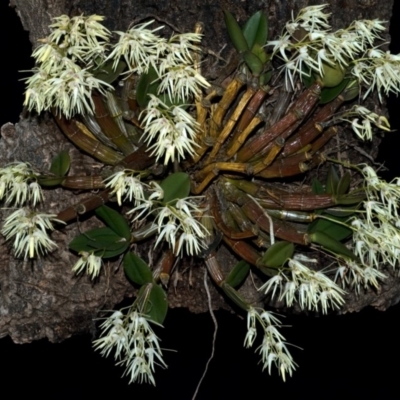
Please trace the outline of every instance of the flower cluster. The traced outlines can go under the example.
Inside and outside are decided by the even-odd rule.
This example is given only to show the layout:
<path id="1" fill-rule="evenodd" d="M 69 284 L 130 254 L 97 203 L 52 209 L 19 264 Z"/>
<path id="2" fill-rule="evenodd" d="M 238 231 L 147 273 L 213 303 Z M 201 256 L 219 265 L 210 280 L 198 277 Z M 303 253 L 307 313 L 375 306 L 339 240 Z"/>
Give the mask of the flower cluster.
<path id="1" fill-rule="evenodd" d="M 155 70 L 160 80 L 160 84 L 158 89 L 158 93 L 167 92 L 170 99 L 178 100 L 183 99 L 187 99 L 192 95 L 199 95 L 202 87 L 208 87 L 209 83 L 205 79 L 195 68 L 192 54 L 200 52 L 197 45 L 201 40 L 201 35 L 196 33 L 187 33 L 174 35 L 168 40 L 160 37 L 153 33 L 164 27 L 158 27 L 151 31 L 146 27 L 155 21 L 150 21 L 143 24 L 135 26 L 126 32 L 116 32 L 120 37 L 119 41 L 115 46 L 108 58 L 114 60 L 114 69 L 117 65 L 122 56 L 128 65 L 129 71 L 139 74 L 147 73 L 151 67 Z"/>
<path id="2" fill-rule="evenodd" d="M 297 301 L 302 309 L 318 311 L 320 306 L 323 313 L 327 313 L 328 307 L 337 308 L 344 304 L 344 300 L 342 296 L 345 292 L 322 272 L 312 270 L 296 259 L 289 259 L 288 263 L 289 269 L 287 275 L 284 269 L 281 269 L 278 274 L 268 280 L 259 290 L 263 290 L 266 294 L 272 292 L 272 299 L 279 290 L 279 300 L 285 300 L 288 307 L 292 306 L 293 302 Z"/>
<path id="3" fill-rule="evenodd" d="M 391 91 L 398 93 L 400 89 L 400 77 L 396 72 L 399 68 L 399 57 L 381 51 L 372 47 L 376 39 L 380 39 L 380 32 L 386 30 L 381 20 L 363 20 L 355 21 L 347 28 L 332 32 L 328 20 L 330 14 L 323 12 L 325 5 L 307 7 L 301 10 L 296 18 L 292 17 L 292 21 L 287 23 L 283 34 L 276 40 L 267 42 L 269 46 L 273 46 L 273 53 L 276 54 L 279 50 L 281 58 L 285 61 L 284 67 L 287 86 L 294 87 L 294 78 L 295 74 L 306 76 L 312 71 L 321 77 L 327 74 L 344 76 L 347 69 L 357 78 L 360 84 L 365 84 L 368 88 L 366 95 L 373 89 L 387 93 Z"/>
<path id="4" fill-rule="evenodd" d="M 260 324 L 263 330 L 263 339 L 262 343 L 257 350 L 261 354 L 263 366 L 263 370 L 267 368 L 270 375 L 271 373 L 272 364 L 276 366 L 284 382 L 288 373 L 290 377 L 295 369 L 296 365 L 285 343 L 285 339 L 280 333 L 277 328 L 281 327 L 281 321 L 271 313 L 264 310 L 261 313 L 253 307 L 250 307 L 247 315 L 247 333 L 245 338 L 244 345 L 247 348 L 252 347 L 257 335 L 257 331 L 256 320 Z"/>
<path id="5" fill-rule="evenodd" d="M 365 107 L 357 105 L 354 105 L 350 110 L 346 110 L 343 115 L 340 119 L 344 121 L 350 122 L 353 130 L 361 140 L 372 140 L 372 125 L 373 125 L 382 130 L 386 131 L 390 131 L 390 126 L 389 122 L 385 116 L 377 114 L 369 110 Z M 351 120 L 348 119 L 353 117 L 358 117 Z"/>
<path id="6" fill-rule="evenodd" d="M 122 198 L 131 202 L 134 200 L 134 204 L 137 206 L 145 199 L 144 190 L 145 188 L 149 189 L 148 185 L 147 185 L 140 181 L 140 174 L 135 171 L 125 169 L 125 170 L 117 172 L 109 177 L 105 181 L 106 187 L 112 189 L 111 194 L 116 194 L 118 203 L 120 206 L 122 203 Z"/>
<path id="7" fill-rule="evenodd" d="M 54 29 L 48 38 L 42 40 L 43 44 L 34 51 L 33 55 L 39 66 L 33 70 L 34 74 L 28 79 L 24 105 L 30 110 L 34 109 L 39 113 L 54 107 L 68 118 L 77 113 L 87 113 L 91 114 L 94 107 L 91 97 L 92 90 L 96 89 L 102 93 L 111 86 L 98 79 L 86 68 L 82 67 L 80 63 L 86 64 L 95 56 L 103 59 L 110 32 L 99 23 L 104 18 L 96 15 L 85 17 L 81 16 L 72 18 L 65 15 L 56 18 L 56 22 L 52 25 Z"/>
<path id="8" fill-rule="evenodd" d="M 155 370 L 155 363 L 166 368 L 167 366 L 163 360 L 158 338 L 155 334 L 149 322 L 156 324 L 154 321 L 149 320 L 146 316 L 139 313 L 132 307 L 125 316 L 121 311 L 116 311 L 101 324 L 102 333 L 100 338 L 93 342 L 95 349 L 100 351 L 103 356 L 108 356 L 113 349 L 114 351 L 114 357 L 118 361 L 117 365 L 124 365 L 126 368 L 125 374 L 130 377 L 130 383 L 135 382 L 143 383 L 148 382 L 156 385 L 153 374 Z"/>
<path id="9" fill-rule="evenodd" d="M 42 200 L 42 192 L 40 186 L 36 180 L 37 176 L 29 165 L 25 163 L 14 163 L 6 166 L 7 167 L 0 168 L 0 200 L 5 199 L 6 204 L 22 205 L 31 200 L 33 207 Z"/>
<path id="10" fill-rule="evenodd" d="M 91 253 L 86 252 L 82 251 L 78 254 L 81 256 L 72 269 L 76 274 L 80 274 L 84 270 L 86 269 L 87 274 L 91 276 L 92 279 L 95 279 L 99 275 L 101 267 L 102 262 L 102 258 Z"/>
<path id="11" fill-rule="evenodd" d="M 149 148 L 152 152 L 152 154 L 157 156 L 157 161 L 160 157 L 164 157 L 164 165 L 171 161 L 178 160 L 186 158 L 186 154 L 193 156 L 195 153 L 195 147 L 198 146 L 194 139 L 199 129 L 198 124 L 195 119 L 180 106 L 173 106 L 169 107 L 155 96 L 151 95 L 151 99 L 145 111 L 141 114 L 144 131 L 141 139 L 150 144 L 153 143 Z"/>
<path id="12" fill-rule="evenodd" d="M 381 264 L 387 263 L 394 267 L 397 265 L 400 254 L 400 220 L 398 210 L 398 206 L 400 198 L 400 185 L 396 182 L 389 183 L 380 179 L 372 167 L 365 165 L 362 170 L 365 181 L 365 191 L 367 198 L 363 203 L 365 211 L 352 220 L 351 225 L 353 232 L 354 252 L 359 258 L 362 265 L 378 269 Z"/>
<path id="13" fill-rule="evenodd" d="M 375 268 L 371 266 L 367 266 L 360 264 L 353 260 L 345 260 L 345 264 L 341 264 L 337 269 L 335 277 L 335 282 L 340 281 L 343 288 L 348 287 L 355 290 L 356 293 L 360 293 L 361 287 L 366 289 L 372 286 L 379 289 L 379 282 L 387 278 L 383 273 L 379 271 Z"/>
<path id="14" fill-rule="evenodd" d="M 36 212 L 30 210 L 26 208 L 22 208 L 15 211 L 6 218 L 1 232 L 6 237 L 6 241 L 14 238 L 13 248 L 14 247 L 16 257 L 24 256 L 24 258 L 32 258 L 40 254 L 44 254 L 55 249 L 57 246 L 55 242 L 51 240 L 47 232 L 54 230 L 53 223 L 56 222 L 60 223 L 61 221 L 57 220 L 55 215 Z"/>

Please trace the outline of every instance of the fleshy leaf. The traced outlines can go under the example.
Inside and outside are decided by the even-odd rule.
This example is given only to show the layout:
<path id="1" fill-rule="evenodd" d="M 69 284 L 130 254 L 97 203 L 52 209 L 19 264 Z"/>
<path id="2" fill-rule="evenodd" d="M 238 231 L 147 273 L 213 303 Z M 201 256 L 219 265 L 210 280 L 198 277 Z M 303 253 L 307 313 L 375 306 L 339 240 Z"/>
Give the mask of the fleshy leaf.
<path id="1" fill-rule="evenodd" d="M 262 11 L 258 11 L 249 18 L 242 29 L 243 35 L 245 38 L 249 48 L 252 49 L 255 44 L 258 44 L 259 46 L 263 46 L 266 44 L 268 33 L 268 23 L 267 19 L 265 15 Z"/>
<path id="2" fill-rule="evenodd" d="M 238 262 L 235 266 L 230 272 L 225 281 L 228 284 L 233 287 L 236 287 L 240 285 L 246 278 L 250 269 L 250 265 L 246 262 L 242 260 L 242 261 Z"/>
<path id="3" fill-rule="evenodd" d="M 332 221 L 320 218 L 317 218 L 308 226 L 307 231 L 308 233 L 319 232 L 323 232 L 327 234 L 336 240 L 340 241 L 348 237 L 352 234 L 352 230 L 348 227 Z M 328 217 L 333 220 L 336 220 L 341 223 L 345 223 L 349 217 L 342 218 L 331 215 Z"/>
<path id="4" fill-rule="evenodd" d="M 162 288 L 158 284 L 153 284 L 149 294 L 147 306 L 145 312 L 152 320 L 160 324 L 164 322 L 168 309 L 168 303 L 166 294 Z"/>
<path id="5" fill-rule="evenodd" d="M 162 181 L 160 185 L 164 191 L 164 195 L 163 202 L 166 203 L 170 203 L 185 198 L 189 195 L 190 191 L 190 178 L 188 174 L 183 172 L 177 172 L 170 175 Z"/>
<path id="6" fill-rule="evenodd" d="M 111 258 L 119 255 L 125 252 L 128 248 L 130 243 L 124 238 L 118 235 L 111 229 L 107 227 L 94 229 L 77 236 L 69 243 L 69 248 L 77 252 L 84 251 L 94 254 L 103 258 Z"/>
<path id="7" fill-rule="evenodd" d="M 103 205 L 96 209 L 96 215 L 103 220 L 104 223 L 110 228 L 118 235 L 124 238 L 128 241 L 130 240 L 131 236 L 129 225 L 125 218 L 118 212 L 107 206 Z"/>
<path id="8" fill-rule="evenodd" d="M 131 281 L 139 285 L 143 285 L 147 283 L 151 283 L 154 282 L 152 271 L 145 261 L 135 254 L 129 251 L 125 256 L 123 261 L 124 269 L 125 273 Z"/>
<path id="9" fill-rule="evenodd" d="M 57 177 L 43 176 L 39 176 L 37 179 L 38 182 L 41 186 L 48 187 L 58 186 L 59 185 L 64 181 L 65 177 Z"/>
<path id="10" fill-rule="evenodd" d="M 236 20 L 230 12 L 224 10 L 224 16 L 225 22 L 229 36 L 236 50 L 241 53 L 250 49 L 244 36 L 242 30 Z"/>
<path id="11" fill-rule="evenodd" d="M 349 81 L 348 79 L 344 79 L 343 81 L 336 86 L 332 87 L 325 87 L 322 89 L 319 103 L 321 104 L 325 104 L 330 102 L 340 95 L 341 93 L 347 85 Z"/>
<path id="12" fill-rule="evenodd" d="M 344 244 L 337 240 L 333 238 L 328 234 L 324 232 L 314 232 L 310 234 L 309 233 L 308 237 L 311 242 L 318 244 L 322 246 L 326 249 L 329 250 L 335 254 L 340 255 L 347 257 L 351 259 L 356 259 L 355 254 L 348 249 Z"/>
<path id="13" fill-rule="evenodd" d="M 285 263 L 287 259 L 291 258 L 294 252 L 294 244 L 290 242 L 284 241 L 279 241 L 270 246 L 267 250 L 263 256 L 262 261 L 265 266 L 273 268 L 279 268 Z"/>
<path id="14" fill-rule="evenodd" d="M 93 72 L 94 77 L 105 82 L 109 84 L 113 83 L 121 74 L 125 69 L 126 67 L 126 63 L 121 58 L 116 68 L 114 70 L 113 65 L 114 61 L 110 60 L 103 64 L 97 68 Z"/>
<path id="15" fill-rule="evenodd" d="M 321 194 L 325 193 L 325 189 L 321 182 L 317 179 L 315 177 L 312 182 L 312 193 L 317 194 Z"/>
<path id="16" fill-rule="evenodd" d="M 346 172 L 340 179 L 340 180 L 337 186 L 337 194 L 342 195 L 346 194 L 350 187 L 351 180 L 351 176 L 349 172 Z"/>
<path id="17" fill-rule="evenodd" d="M 141 108 L 145 108 L 150 100 L 149 94 L 157 95 L 158 88 L 159 84 L 159 78 L 156 70 L 151 66 L 146 74 L 142 74 L 138 82 L 137 86 L 136 95 L 136 99 Z"/>
<path id="18" fill-rule="evenodd" d="M 51 174 L 52 173 L 57 177 L 64 177 L 67 173 L 70 167 L 70 157 L 68 152 L 66 151 L 61 151 L 52 161 L 50 169 Z"/>
<path id="19" fill-rule="evenodd" d="M 337 193 L 337 188 L 340 180 L 338 175 L 334 167 L 331 165 L 329 169 L 327 178 L 326 187 L 326 193 L 336 195 Z"/>
<path id="20" fill-rule="evenodd" d="M 249 68 L 254 76 L 259 76 L 262 72 L 264 67 L 262 62 L 259 57 L 258 57 L 253 53 L 249 51 L 245 51 L 241 54 L 246 64 Z"/>

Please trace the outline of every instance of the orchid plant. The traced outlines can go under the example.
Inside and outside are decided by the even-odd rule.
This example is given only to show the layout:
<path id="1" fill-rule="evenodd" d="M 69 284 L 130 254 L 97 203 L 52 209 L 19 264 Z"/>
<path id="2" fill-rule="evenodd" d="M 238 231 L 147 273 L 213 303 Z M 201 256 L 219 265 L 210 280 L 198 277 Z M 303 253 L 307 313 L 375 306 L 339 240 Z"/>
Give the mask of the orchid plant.
<path id="1" fill-rule="evenodd" d="M 102 260 L 122 257 L 127 278 L 140 289 L 131 308 L 113 312 L 100 326 L 101 335 L 93 344 L 105 357 L 113 354 L 118 364 L 124 366 L 131 382 L 155 383 L 155 366 L 166 367 L 158 339 L 151 326 L 162 326 L 169 305 L 165 291 L 175 262 L 188 257 L 202 257 L 213 282 L 247 314 L 247 333 L 243 346 L 252 347 L 260 330 L 264 338 L 258 349 L 264 367 L 270 374 L 274 365 L 282 377 L 291 376 L 296 366 L 280 329 L 281 323 L 274 313 L 251 305 L 237 290 L 253 268 L 264 281 L 258 289 L 270 303 L 277 300 L 284 306 L 325 313 L 344 305 L 346 291 L 375 290 L 385 278 L 385 267 L 397 268 L 400 249 L 400 222 L 397 207 L 400 196 L 400 181 L 384 182 L 370 164 L 354 165 L 325 155 L 331 138 L 338 134 L 338 126 L 348 124 L 359 140 L 371 140 L 376 129 L 390 131 L 389 120 L 362 105 L 342 106 L 358 97 L 361 102 L 374 93 L 382 96 L 400 92 L 400 57 L 381 50 L 385 22 L 378 20 L 359 20 L 337 31 L 332 31 L 326 5 L 305 7 L 286 24 L 278 38 L 268 41 L 268 20 L 261 11 L 253 15 L 242 28 L 228 11 L 224 16 L 231 41 L 242 58 L 234 74 L 220 88 L 201 75 L 201 26 L 196 33 L 172 34 L 168 39 L 159 35 L 163 29 L 150 21 L 132 27 L 126 32 L 117 32 L 118 42 L 111 43 L 111 33 L 103 24 L 103 16 L 55 17 L 50 34 L 33 53 L 37 64 L 27 82 L 25 104 L 30 111 L 50 111 L 68 140 L 106 166 L 102 174 L 88 177 L 69 176 L 70 157 L 66 151 L 55 156 L 49 171 L 38 171 L 26 162 L 14 163 L 0 168 L 0 196 L 6 207 L 14 209 L 3 221 L 2 233 L 12 245 L 15 258 L 39 258 L 56 249 L 56 243 L 50 238 L 51 232 L 76 219 L 79 213 L 94 212 L 106 225 L 78 235 L 68 247 L 80 257 L 72 269 L 75 274 L 87 273 L 92 280 L 102 279 Z M 41 187 L 102 191 L 97 195 L 53 215 L 39 211 L 44 196 Z M 325 183 L 315 179 L 301 190 L 277 183 L 299 174 L 302 180 L 309 171 L 329 160 L 331 164 Z M 221 240 L 241 259 L 228 275 L 222 272 L 215 251 Z M 146 241 L 161 251 L 160 261 L 151 267 L 130 249 L 133 243 Z M 311 252 L 324 252 L 336 261 L 328 271 L 320 267 Z M 338 175 L 334 163 L 353 171 Z M 352 173 L 363 179 L 360 186 L 352 182 Z M 104 204 L 115 198 L 119 211 Z M 272 102 L 265 102 L 277 90 L 278 96 Z M 278 86 L 281 76 L 285 85 Z"/>

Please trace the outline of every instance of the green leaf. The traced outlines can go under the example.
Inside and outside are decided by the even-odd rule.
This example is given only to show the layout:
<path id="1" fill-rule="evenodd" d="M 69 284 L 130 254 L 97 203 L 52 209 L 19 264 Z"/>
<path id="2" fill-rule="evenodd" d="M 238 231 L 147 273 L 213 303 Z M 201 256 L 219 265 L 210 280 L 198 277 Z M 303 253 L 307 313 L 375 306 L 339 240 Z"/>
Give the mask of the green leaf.
<path id="1" fill-rule="evenodd" d="M 104 223 L 110 228 L 118 235 L 124 238 L 128 241 L 130 241 L 131 235 L 130 228 L 128 223 L 124 217 L 118 212 L 107 206 L 103 205 L 96 209 L 96 215 L 103 220 Z"/>
<path id="2" fill-rule="evenodd" d="M 235 265 L 235 266 L 230 272 L 228 276 L 225 281 L 225 283 L 229 284 L 230 286 L 235 287 L 239 286 L 246 278 L 250 269 L 250 265 L 246 262 L 243 260 L 239 262 Z"/>
<path id="3" fill-rule="evenodd" d="M 244 36 L 242 30 L 236 20 L 230 12 L 224 10 L 224 15 L 225 23 L 227 28 L 228 34 L 236 50 L 241 53 L 250 49 Z"/>
<path id="4" fill-rule="evenodd" d="M 267 72 L 260 75 L 259 82 L 260 86 L 264 86 L 264 85 L 268 84 L 272 76 L 272 70 L 267 71 Z"/>
<path id="5" fill-rule="evenodd" d="M 262 72 L 264 67 L 262 61 L 255 54 L 250 51 L 245 51 L 241 54 L 246 64 L 249 68 L 254 76 L 259 76 Z"/>
<path id="6" fill-rule="evenodd" d="M 190 177 L 187 173 L 181 172 L 177 172 L 170 175 L 162 181 L 160 185 L 164 192 L 163 203 L 173 203 L 180 199 L 186 198 L 190 192 Z"/>
<path id="7" fill-rule="evenodd" d="M 61 184 L 64 181 L 65 177 L 57 177 L 43 176 L 39 176 L 37 179 L 38 183 L 42 186 L 49 187 L 57 186 Z"/>
<path id="8" fill-rule="evenodd" d="M 268 23 L 267 19 L 265 15 L 262 11 L 258 11 L 249 18 L 242 29 L 243 35 L 245 38 L 249 48 L 252 49 L 255 44 L 258 44 L 259 46 L 263 46 L 266 44 L 268 35 Z"/>
<path id="9" fill-rule="evenodd" d="M 338 217 L 331 215 L 328 217 L 331 219 L 330 221 L 322 218 L 316 218 L 312 223 L 308 225 L 307 232 L 310 233 L 319 232 L 323 232 L 327 234 L 334 239 L 340 241 L 348 237 L 352 234 L 352 230 L 348 227 L 335 222 L 331 221 L 332 220 L 336 220 L 341 223 L 345 223 L 348 219 L 348 216 L 344 217 Z"/>
<path id="10" fill-rule="evenodd" d="M 346 194 L 348 191 L 350 187 L 351 180 L 351 176 L 349 172 L 346 172 L 340 179 L 340 180 L 337 186 L 337 194 L 342 195 Z"/>
<path id="11" fill-rule="evenodd" d="M 113 65 L 114 61 L 112 60 L 107 61 L 103 64 L 94 70 L 93 69 L 93 73 L 94 77 L 100 80 L 109 84 L 113 83 L 122 73 L 125 69 L 127 65 L 121 58 L 114 70 Z"/>
<path id="12" fill-rule="evenodd" d="M 155 321 L 157 323 L 161 324 L 164 322 L 168 309 L 168 303 L 166 294 L 162 288 L 158 284 L 153 284 L 148 299 L 147 306 L 145 312 L 146 315 L 150 316 L 151 320 Z"/>
<path id="13" fill-rule="evenodd" d="M 129 279 L 133 282 L 139 285 L 143 285 L 147 283 L 151 283 L 154 282 L 152 271 L 145 261 L 135 254 L 129 251 L 125 256 L 123 262 L 125 272 Z"/>
<path id="14" fill-rule="evenodd" d="M 321 182 L 318 179 L 314 178 L 312 182 L 312 193 L 315 194 L 321 194 L 325 193 L 325 189 Z"/>
<path id="15" fill-rule="evenodd" d="M 343 81 L 336 86 L 332 87 L 325 87 L 321 90 L 321 94 L 319 103 L 321 104 L 325 104 L 330 102 L 340 95 L 341 93 L 347 85 L 349 81 L 349 79 L 343 79 Z"/>
<path id="16" fill-rule="evenodd" d="M 149 94 L 157 95 L 159 83 L 160 83 L 158 75 L 155 69 L 151 66 L 146 74 L 142 74 L 138 82 L 136 92 L 136 99 L 138 103 L 141 108 L 145 108 L 150 100 Z"/>
<path id="17" fill-rule="evenodd" d="M 334 166 L 331 165 L 328 172 L 326 186 L 326 193 L 336 195 L 337 193 L 337 188 L 340 180 L 338 175 L 334 167 Z"/>
<path id="18" fill-rule="evenodd" d="M 308 67 L 304 65 L 302 67 L 302 72 L 303 72 L 300 76 L 301 80 L 307 89 L 308 88 L 316 81 L 314 80 L 316 80 L 314 76 L 311 72 L 311 69 Z"/>
<path id="19" fill-rule="evenodd" d="M 271 57 L 270 54 L 267 53 L 264 48 L 257 44 L 255 44 L 251 50 L 251 52 L 257 56 L 261 61 L 264 65 L 265 64 L 269 61 Z"/>
<path id="20" fill-rule="evenodd" d="M 319 244 L 326 249 L 329 250 L 335 254 L 344 256 L 354 260 L 357 258 L 354 253 L 349 250 L 344 244 L 337 240 L 333 238 L 328 234 L 324 232 L 314 232 L 308 235 L 309 240 L 313 243 Z"/>
<path id="21" fill-rule="evenodd" d="M 292 257 L 294 250 L 294 244 L 290 242 L 284 241 L 280 241 L 275 243 L 271 246 L 268 249 L 264 254 L 262 258 L 262 263 L 268 267 L 273 268 L 278 268 L 282 266 L 286 262 L 288 258 Z"/>
<path id="22" fill-rule="evenodd" d="M 50 172 L 52 173 L 57 177 L 64 177 L 67 173 L 70 167 L 70 157 L 68 152 L 66 151 L 61 151 L 52 161 L 50 168 Z"/>
<path id="23" fill-rule="evenodd" d="M 78 252 L 85 251 L 94 254 L 103 258 L 111 258 L 119 255 L 125 252 L 129 246 L 129 241 L 115 233 L 114 231 L 107 227 L 94 229 L 77 236 L 70 242 L 69 247 L 72 250 Z"/>

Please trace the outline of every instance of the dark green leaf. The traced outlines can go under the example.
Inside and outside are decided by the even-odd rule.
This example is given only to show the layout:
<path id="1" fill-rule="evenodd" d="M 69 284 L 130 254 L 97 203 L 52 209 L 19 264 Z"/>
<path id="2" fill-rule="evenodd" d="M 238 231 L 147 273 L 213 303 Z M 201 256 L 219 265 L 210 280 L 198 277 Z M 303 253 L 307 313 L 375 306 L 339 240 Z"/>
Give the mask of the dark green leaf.
<path id="1" fill-rule="evenodd" d="M 230 285 L 225 282 L 224 281 L 221 287 L 227 297 L 232 300 L 235 304 L 241 308 L 246 311 L 249 309 L 249 305 L 246 301 L 240 294 L 238 291 L 237 291 Z"/>
<path id="2" fill-rule="evenodd" d="M 230 12 L 224 10 L 224 15 L 225 23 L 227 28 L 228 34 L 236 50 L 240 53 L 244 52 L 249 50 L 249 47 L 241 29 L 239 25 L 236 20 Z"/>
<path id="3" fill-rule="evenodd" d="M 294 244 L 290 242 L 282 241 L 275 243 L 267 249 L 262 258 L 262 263 L 266 266 L 272 268 L 278 268 L 282 266 L 286 262 L 288 258 L 292 257 L 294 250 Z"/>
<path id="4" fill-rule="evenodd" d="M 230 272 L 228 276 L 225 281 L 228 284 L 233 287 L 236 287 L 240 285 L 246 278 L 250 269 L 250 265 L 246 262 L 242 260 L 242 261 L 238 262 L 235 266 Z"/>
<path id="5" fill-rule="evenodd" d="M 140 107 L 144 109 L 147 105 L 150 99 L 149 94 L 157 95 L 158 88 L 160 80 L 156 71 L 153 67 L 150 67 L 147 74 L 142 74 L 138 82 L 136 94 L 136 99 Z"/>
<path id="6" fill-rule="evenodd" d="M 348 84 L 349 80 L 348 79 L 344 79 L 341 83 L 334 87 L 324 87 L 321 92 L 320 100 L 320 104 L 325 104 L 330 102 L 340 95 L 340 94 L 346 86 Z"/>
<path id="7" fill-rule="evenodd" d="M 118 235 L 124 238 L 128 241 L 130 241 L 131 235 L 129 225 L 125 218 L 118 212 L 107 206 L 103 205 L 96 209 L 96 215 L 103 220 L 104 223 L 110 228 Z"/>
<path id="8" fill-rule="evenodd" d="M 340 241 L 348 237 L 352 234 L 352 230 L 348 227 L 331 221 L 336 220 L 341 223 L 345 223 L 349 217 L 337 217 L 330 215 L 329 217 L 331 220 L 322 219 L 323 218 L 318 218 L 309 225 L 308 224 L 307 233 L 319 232 L 323 232 L 327 234 L 336 240 Z"/>
<path id="9" fill-rule="evenodd" d="M 168 303 L 166 294 L 162 288 L 158 284 L 153 284 L 150 293 L 148 300 L 147 306 L 145 312 L 146 315 L 150 316 L 151 320 L 152 320 L 160 324 L 164 322 L 168 309 Z"/>
<path id="10" fill-rule="evenodd" d="M 309 233 L 308 237 L 311 242 L 318 244 L 322 246 L 326 249 L 329 250 L 335 254 L 340 255 L 347 257 L 351 259 L 356 259 L 355 254 L 348 249 L 345 245 L 324 232 L 314 232 L 310 234 Z"/>
<path id="11" fill-rule="evenodd" d="M 315 177 L 312 182 L 312 192 L 315 194 L 321 194 L 325 193 L 325 189 L 321 182 L 317 179 Z"/>
<path id="12" fill-rule="evenodd" d="M 190 178 L 188 174 L 183 172 L 177 172 L 170 175 L 162 181 L 160 185 L 164 191 L 164 195 L 163 202 L 166 203 L 173 203 L 180 199 L 185 198 L 189 195 L 190 191 Z"/>
<path id="13" fill-rule="evenodd" d="M 250 51 L 245 51 L 241 54 L 246 64 L 249 68 L 254 76 L 259 76 L 262 72 L 264 67 L 262 61 L 254 54 Z"/>
<path id="14" fill-rule="evenodd" d="M 337 187 L 337 194 L 342 195 L 346 194 L 350 187 L 351 180 L 351 176 L 349 172 L 346 172 L 340 179 L 340 180 Z"/>
<path id="15" fill-rule="evenodd" d="M 145 261 L 135 254 L 131 252 L 129 252 L 125 255 L 123 263 L 125 272 L 129 279 L 133 282 L 139 285 L 145 285 L 143 284 L 154 282 L 152 272 L 150 268 Z"/>
<path id="16" fill-rule="evenodd" d="M 258 11 L 249 18 L 245 24 L 242 30 L 244 36 L 248 45 L 249 49 L 252 49 L 255 44 L 258 44 L 259 46 L 263 46 L 266 44 L 268 33 L 268 23 L 267 19 L 265 15 L 262 11 Z"/>
<path id="17" fill-rule="evenodd" d="M 43 176 L 39 176 L 37 179 L 38 183 L 42 186 L 49 187 L 57 186 L 61 184 L 64 181 L 65 177 L 57 177 Z"/>
<path id="18" fill-rule="evenodd" d="M 79 235 L 70 242 L 69 248 L 77 252 L 84 251 L 91 253 L 93 252 L 96 256 L 100 256 L 103 258 L 109 258 L 117 256 L 121 254 L 127 250 L 129 246 L 129 241 L 115 233 L 114 231 L 107 227 L 93 229 L 80 235 Z"/>
<path id="19" fill-rule="evenodd" d="M 337 193 L 337 189 L 339 182 L 339 177 L 334 167 L 334 166 L 331 165 L 329 169 L 327 178 L 326 187 L 326 193 L 336 195 Z"/>
<path id="20" fill-rule="evenodd" d="M 68 152 L 66 151 L 61 151 L 52 161 L 50 169 L 50 172 L 56 176 L 57 177 L 64 177 L 67 173 L 70 167 L 70 157 Z"/>
<path id="21" fill-rule="evenodd" d="M 259 82 L 260 86 L 264 86 L 264 85 L 268 84 L 272 76 L 272 70 L 268 71 L 267 72 L 260 75 Z"/>
<path id="22" fill-rule="evenodd" d="M 315 82 L 315 78 L 313 74 L 311 73 L 311 69 L 304 65 L 302 68 L 302 72 L 303 72 L 300 77 L 301 77 L 301 79 L 306 88 L 308 88 Z"/>
<path id="23" fill-rule="evenodd" d="M 100 80 L 109 84 L 113 83 L 122 73 L 125 69 L 126 68 L 126 64 L 121 58 L 117 65 L 116 69 L 113 68 L 113 64 L 115 62 L 112 60 L 107 61 L 95 70 L 93 72 L 94 77 Z"/>

